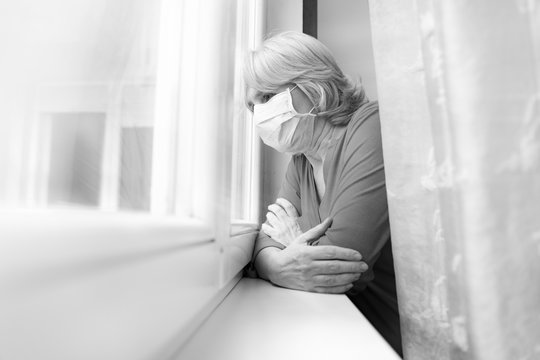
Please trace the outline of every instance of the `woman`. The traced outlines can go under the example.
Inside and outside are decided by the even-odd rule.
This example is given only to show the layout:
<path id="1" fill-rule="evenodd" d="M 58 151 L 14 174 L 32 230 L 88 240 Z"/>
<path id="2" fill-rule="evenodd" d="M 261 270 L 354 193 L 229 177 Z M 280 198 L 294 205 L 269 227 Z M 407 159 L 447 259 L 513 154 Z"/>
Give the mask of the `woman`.
<path id="1" fill-rule="evenodd" d="M 244 71 L 247 105 L 253 112 L 253 118 L 260 136 L 265 143 L 279 151 L 293 155 L 276 202 L 268 207 L 267 221 L 263 226 L 256 242 L 253 258 L 254 267 L 260 277 L 287 288 L 330 293 L 345 293 L 401 356 L 402 351 L 388 216 L 383 163 L 377 103 L 368 101 L 361 86 L 345 77 L 327 48 L 315 38 L 300 33 L 286 32 L 266 40 L 259 49 L 248 54 Z"/>

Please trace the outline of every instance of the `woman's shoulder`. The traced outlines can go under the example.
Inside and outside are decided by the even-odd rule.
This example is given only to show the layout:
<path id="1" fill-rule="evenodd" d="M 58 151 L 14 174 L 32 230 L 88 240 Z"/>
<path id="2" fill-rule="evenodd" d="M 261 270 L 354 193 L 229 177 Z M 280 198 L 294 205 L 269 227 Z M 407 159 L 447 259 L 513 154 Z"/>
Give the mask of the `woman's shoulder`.
<path id="1" fill-rule="evenodd" d="M 369 139 L 380 138 L 380 126 L 378 102 L 374 101 L 363 104 L 352 116 L 351 119 L 347 125 L 346 137 L 346 142 L 361 143 Z"/>
<path id="2" fill-rule="evenodd" d="M 368 120 L 373 121 L 379 121 L 379 110 L 378 101 L 370 101 L 365 103 L 358 108 L 353 114 L 349 123 L 349 127 L 358 127 Z"/>

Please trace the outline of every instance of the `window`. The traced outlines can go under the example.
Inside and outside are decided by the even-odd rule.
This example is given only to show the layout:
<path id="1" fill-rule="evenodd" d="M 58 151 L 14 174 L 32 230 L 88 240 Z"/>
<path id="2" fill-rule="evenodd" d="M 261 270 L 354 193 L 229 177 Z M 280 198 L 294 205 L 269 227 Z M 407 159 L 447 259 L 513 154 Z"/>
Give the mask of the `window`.
<path id="1" fill-rule="evenodd" d="M 2 16 L 3 52 L 7 60 L 1 71 L 5 73 L 6 80 L 2 85 L 2 127 L 8 129 L 5 161 L 20 165 L 6 173 L 15 191 L 4 185 L 0 190 L 2 204 L 41 208 L 80 207 L 108 210 L 123 210 L 148 211 L 150 201 L 153 137 L 157 75 L 158 50 L 161 6 L 166 3 L 159 1 L 74 1 L 67 4 L 58 0 L 38 1 L 25 0 L 7 6 Z M 3 169 L 10 167 L 4 162 Z"/>
<path id="2" fill-rule="evenodd" d="M 231 214 L 233 223 L 258 223 L 259 219 L 258 211 L 260 199 L 256 194 L 260 194 L 259 160 L 260 156 L 260 143 L 251 119 L 251 113 L 246 109 L 244 99 L 244 86 L 241 75 L 243 63 L 243 58 L 248 50 L 253 50 L 261 43 L 265 29 L 262 1 L 254 1 L 244 0 L 239 2 L 237 17 L 237 33 L 235 54 L 236 60 L 235 71 L 238 75 L 235 79 L 235 101 L 233 131 L 233 150 L 231 202 Z"/>
<path id="3" fill-rule="evenodd" d="M 214 63 L 204 60 L 212 47 L 224 53 L 213 27 L 203 28 L 198 17 L 204 15 L 200 5 L 191 1 L 117 1 L 113 4 L 104 0 L 92 3 L 82 0 L 65 10 L 60 10 L 61 2 L 57 0 L 38 2 L 27 0 L 21 6 L 11 5 L 4 17 L 12 19 L 12 23 L 4 26 L 5 33 L 18 34 L 16 42 L 6 37 L 7 64 L 3 67 L 7 80 L 2 86 L 5 100 L 3 127 L 6 131 L 1 166 L 8 169 L 10 161 L 19 165 L 10 169 L 4 186 L 0 186 L 0 206 L 47 207 L 79 207 L 115 211 L 140 211 L 197 217 L 193 189 L 201 183 L 196 170 L 209 151 L 196 142 L 208 145 L 205 126 L 217 127 L 233 135 L 230 140 L 222 139 L 221 146 L 230 147 L 226 161 L 231 179 L 231 218 L 236 222 L 257 222 L 257 213 L 258 173 L 259 142 L 242 101 L 243 87 L 241 77 L 242 57 L 247 50 L 256 46 L 262 35 L 262 2 L 241 0 L 236 8 L 227 9 L 235 20 L 225 25 L 232 48 L 227 54 L 231 60 L 225 65 L 234 70 L 232 122 L 229 114 L 216 113 L 224 124 L 213 118 L 214 124 L 199 124 L 208 106 L 215 107 L 204 91 L 210 95 L 222 76 Z M 25 54 L 23 49 L 37 49 L 34 54 Z M 27 12 L 24 5 L 30 6 L 35 10 Z"/>
<path id="4" fill-rule="evenodd" d="M 189 333 L 190 326 L 219 301 L 250 256 L 257 199 L 250 196 L 258 191 L 258 141 L 241 105 L 240 58 L 243 51 L 259 37 L 264 2 L 244 0 L 183 1 L 103 0 L 22 0 L 0 6 L 0 42 L 3 54 L 0 60 L 0 159 L 0 275 L 0 290 L 4 295 L 0 313 L 0 338 L 17 340 L 2 345 L 2 355 L 11 358 L 81 358 L 138 359 L 152 355 L 174 353 L 175 349 L 163 349 L 164 343 L 180 343 Z M 249 223 L 250 236 L 231 237 L 231 223 Z"/>

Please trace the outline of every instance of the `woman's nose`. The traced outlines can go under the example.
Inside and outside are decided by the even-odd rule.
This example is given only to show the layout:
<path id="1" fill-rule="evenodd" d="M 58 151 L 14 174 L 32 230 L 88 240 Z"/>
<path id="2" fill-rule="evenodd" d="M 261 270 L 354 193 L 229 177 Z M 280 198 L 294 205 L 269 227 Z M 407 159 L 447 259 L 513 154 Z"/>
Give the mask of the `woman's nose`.
<path id="1" fill-rule="evenodd" d="M 253 89 L 248 89 L 246 95 L 247 98 L 250 104 L 256 104 L 260 103 L 260 101 L 257 96 L 257 91 Z"/>

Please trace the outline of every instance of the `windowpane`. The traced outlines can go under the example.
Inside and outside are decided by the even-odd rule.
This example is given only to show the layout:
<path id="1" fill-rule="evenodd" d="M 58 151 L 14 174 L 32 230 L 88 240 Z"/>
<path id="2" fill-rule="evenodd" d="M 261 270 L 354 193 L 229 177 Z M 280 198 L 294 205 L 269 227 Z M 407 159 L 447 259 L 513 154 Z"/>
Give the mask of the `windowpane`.
<path id="1" fill-rule="evenodd" d="M 105 114 L 101 113 L 69 113 L 50 115 L 50 145 L 48 175 L 48 190 L 47 203 L 51 205 L 62 204 L 75 204 L 93 206 L 99 206 L 101 183 L 101 167 L 103 151 L 103 142 Z"/>
<path id="2" fill-rule="evenodd" d="M 158 47 L 160 28 L 161 1 L 127 0 L 90 0 L 20 0 L 0 5 L 0 44 L 3 50 L 0 65 L 0 128 L 0 168 L 6 170 L 0 182 L 0 206 L 11 205 L 37 207 L 80 206 L 111 210 L 149 210 L 153 159 L 153 145 Z"/>
<path id="3" fill-rule="evenodd" d="M 260 187 L 259 168 L 260 158 L 260 141 L 255 132 L 250 113 L 246 108 L 244 100 L 244 84 L 242 76 L 243 59 L 248 50 L 256 48 L 262 39 L 263 23 L 263 2 L 255 0 L 239 0 L 237 12 L 235 63 L 235 80 L 233 132 L 232 147 L 231 218 L 233 224 L 244 223 L 258 223 L 258 210 Z"/>
<path id="4" fill-rule="evenodd" d="M 153 130 L 151 127 L 122 128 L 121 166 L 119 196 L 119 207 L 123 209 L 138 210 L 150 210 L 150 193 L 151 177 Z"/>

